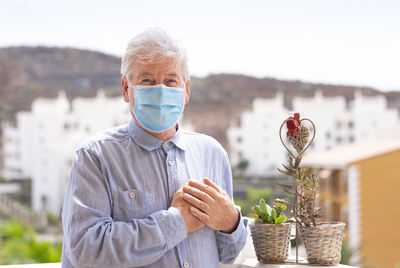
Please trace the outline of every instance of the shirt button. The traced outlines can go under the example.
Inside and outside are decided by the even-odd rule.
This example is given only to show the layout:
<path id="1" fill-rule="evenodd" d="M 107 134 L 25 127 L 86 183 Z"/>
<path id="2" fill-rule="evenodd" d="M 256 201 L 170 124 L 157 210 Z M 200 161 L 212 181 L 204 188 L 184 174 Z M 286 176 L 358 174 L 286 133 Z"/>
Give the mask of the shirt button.
<path id="1" fill-rule="evenodd" d="M 171 166 L 173 165 L 173 161 L 168 161 L 168 165 Z"/>
<path id="2" fill-rule="evenodd" d="M 189 263 L 188 262 L 184 262 L 184 268 L 188 268 L 189 267 Z"/>
<path id="3" fill-rule="evenodd" d="M 129 198 L 133 198 L 131 199 L 135 198 L 135 193 L 134 192 L 130 192 L 129 196 L 131 197 Z"/>
<path id="4" fill-rule="evenodd" d="M 164 142 L 165 147 L 168 147 L 169 146 L 169 142 L 167 141 L 168 142 Z"/>

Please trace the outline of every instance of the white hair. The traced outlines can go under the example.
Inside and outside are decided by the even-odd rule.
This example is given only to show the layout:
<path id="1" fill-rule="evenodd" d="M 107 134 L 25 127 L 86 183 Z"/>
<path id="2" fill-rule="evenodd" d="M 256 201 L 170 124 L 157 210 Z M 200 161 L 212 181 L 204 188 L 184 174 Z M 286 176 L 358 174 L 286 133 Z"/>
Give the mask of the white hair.
<path id="1" fill-rule="evenodd" d="M 180 63 L 184 81 L 189 80 L 189 75 L 187 53 L 183 47 L 179 45 L 177 41 L 170 36 L 160 28 L 152 28 L 143 32 L 131 39 L 121 60 L 121 74 L 129 79 L 131 78 L 133 67 L 136 61 L 143 64 L 150 64 L 159 63 L 169 58 L 173 58 L 177 60 L 178 64 Z"/>

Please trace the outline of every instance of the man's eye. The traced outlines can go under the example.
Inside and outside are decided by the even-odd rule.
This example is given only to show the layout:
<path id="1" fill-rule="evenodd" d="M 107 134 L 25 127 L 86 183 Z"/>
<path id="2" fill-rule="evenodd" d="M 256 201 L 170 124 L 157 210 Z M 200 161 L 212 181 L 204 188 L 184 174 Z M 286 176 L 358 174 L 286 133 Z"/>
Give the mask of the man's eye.
<path id="1" fill-rule="evenodd" d="M 177 83 L 177 81 L 173 79 L 169 79 L 168 82 L 169 84 L 176 83 Z"/>
<path id="2" fill-rule="evenodd" d="M 149 79 L 145 79 L 141 80 L 141 83 L 151 83 L 151 80 Z"/>

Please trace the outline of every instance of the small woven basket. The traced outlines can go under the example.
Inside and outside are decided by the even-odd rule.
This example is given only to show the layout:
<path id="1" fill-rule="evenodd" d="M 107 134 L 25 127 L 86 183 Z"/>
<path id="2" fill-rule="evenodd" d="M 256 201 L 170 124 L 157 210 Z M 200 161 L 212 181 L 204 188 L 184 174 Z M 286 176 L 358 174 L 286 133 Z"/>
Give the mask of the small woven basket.
<path id="1" fill-rule="evenodd" d="M 252 237 L 253 243 L 258 261 L 266 263 L 275 263 L 282 262 L 287 259 L 288 253 L 288 248 L 290 236 L 290 223 L 285 223 L 281 224 L 250 224 L 251 235 Z"/>
<path id="2" fill-rule="evenodd" d="M 305 245 L 307 256 L 308 262 L 313 264 L 328 265 L 339 264 L 341 257 L 341 252 L 342 242 L 344 234 L 345 223 L 339 222 L 332 222 L 330 223 L 321 223 L 316 226 L 307 227 L 301 226 L 299 227 L 301 235 Z"/>

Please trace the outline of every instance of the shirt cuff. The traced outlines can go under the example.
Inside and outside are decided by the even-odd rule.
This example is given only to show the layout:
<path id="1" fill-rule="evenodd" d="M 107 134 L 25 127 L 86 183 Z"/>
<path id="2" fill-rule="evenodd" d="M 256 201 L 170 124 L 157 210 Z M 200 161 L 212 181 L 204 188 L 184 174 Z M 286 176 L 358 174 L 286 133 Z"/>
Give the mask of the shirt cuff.
<path id="1" fill-rule="evenodd" d="M 218 238 L 224 242 L 230 244 L 239 242 L 243 237 L 246 238 L 246 232 L 247 220 L 243 218 L 239 210 L 238 209 L 239 217 L 239 221 L 237 226 L 235 230 L 231 233 L 226 233 L 219 231 L 217 231 Z"/>
<path id="2" fill-rule="evenodd" d="M 183 217 L 178 209 L 174 207 L 171 207 L 167 210 L 162 210 L 157 212 L 152 215 L 157 221 L 162 234 L 163 234 L 168 250 L 174 247 L 182 241 L 187 237 L 187 229 Z"/>

